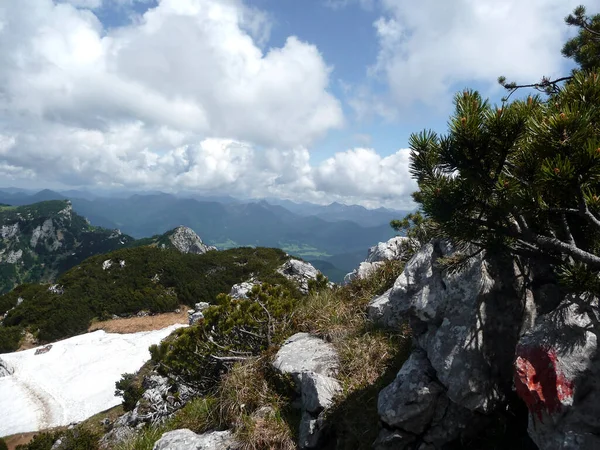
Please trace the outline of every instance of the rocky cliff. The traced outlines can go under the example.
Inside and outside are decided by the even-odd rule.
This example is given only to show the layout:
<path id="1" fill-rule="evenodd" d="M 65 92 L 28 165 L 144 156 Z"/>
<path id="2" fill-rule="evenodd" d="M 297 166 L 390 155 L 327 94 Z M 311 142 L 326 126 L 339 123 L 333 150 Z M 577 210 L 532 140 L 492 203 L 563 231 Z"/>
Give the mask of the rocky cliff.
<path id="1" fill-rule="evenodd" d="M 407 320 L 413 331 L 414 351 L 393 382 L 379 393 L 378 407 L 382 428 L 374 447 L 380 449 L 440 449 L 457 442 L 493 442 L 501 448 L 511 445 L 534 449 L 600 449 L 599 397 L 597 351 L 598 315 L 597 301 L 563 295 L 552 273 L 538 262 L 506 259 L 482 253 L 467 259 L 460 271 L 447 270 L 443 260 L 459 254 L 448 242 L 434 241 L 421 248 L 410 260 L 390 291 L 372 302 L 369 312 L 373 320 L 391 328 Z"/>
<path id="2" fill-rule="evenodd" d="M 7 206 L 0 206 L 0 293 L 8 291 L 19 283 L 30 282 L 50 281 L 58 274 L 76 265 L 89 256 L 114 250 L 132 243 L 134 239 L 117 231 L 93 227 L 82 217 L 73 212 L 70 201 L 48 201 L 31 205 L 15 207 Z"/>

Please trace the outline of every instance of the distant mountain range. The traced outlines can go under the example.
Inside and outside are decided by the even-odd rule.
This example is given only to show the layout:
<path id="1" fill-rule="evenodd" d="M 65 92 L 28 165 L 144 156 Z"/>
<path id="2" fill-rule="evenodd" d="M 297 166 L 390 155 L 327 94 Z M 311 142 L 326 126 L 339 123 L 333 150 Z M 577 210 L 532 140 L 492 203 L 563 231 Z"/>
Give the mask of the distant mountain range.
<path id="1" fill-rule="evenodd" d="M 224 199 L 184 198 L 165 193 L 137 194 L 126 197 L 98 197 L 86 191 L 57 192 L 48 190 L 33 193 L 12 188 L 0 189 L 0 203 L 21 205 L 50 200 L 71 199 L 74 211 L 88 219 L 93 225 L 111 229 L 119 228 L 123 233 L 139 238 L 161 234 L 180 225 L 191 227 L 206 243 L 222 249 L 240 246 L 259 246 L 280 248 L 291 254 L 301 257 L 323 268 L 323 272 L 334 281 L 341 281 L 341 274 L 352 270 L 365 258 L 367 248 L 381 241 L 386 241 L 395 234 L 389 225 L 390 220 L 403 217 L 407 211 L 395 211 L 383 208 L 369 210 L 361 206 L 348 206 L 335 203 L 326 206 L 272 199 L 249 202 L 237 201 L 229 197 Z"/>

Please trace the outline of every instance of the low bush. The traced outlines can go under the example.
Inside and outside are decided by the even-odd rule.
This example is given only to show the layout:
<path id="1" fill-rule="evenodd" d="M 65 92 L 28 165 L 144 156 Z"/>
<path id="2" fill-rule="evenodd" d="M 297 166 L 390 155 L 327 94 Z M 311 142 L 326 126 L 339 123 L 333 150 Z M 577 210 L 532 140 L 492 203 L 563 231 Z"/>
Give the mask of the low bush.
<path id="1" fill-rule="evenodd" d="M 123 397 L 122 407 L 126 411 L 130 411 L 134 409 L 138 401 L 143 396 L 144 389 L 136 379 L 136 375 L 127 373 L 122 375 L 121 379 L 115 383 L 116 388 L 114 396 Z"/>
<path id="2" fill-rule="evenodd" d="M 221 377 L 233 363 L 251 358 L 287 337 L 291 326 L 291 314 L 298 301 L 289 290 L 281 286 L 263 285 L 253 287 L 248 299 L 233 299 L 229 296 L 222 294 L 218 296 L 216 305 L 210 307 L 204 311 L 204 319 L 195 326 L 177 330 L 175 340 L 162 342 L 159 348 L 153 348 L 151 353 L 163 374 L 184 382 L 203 393 L 210 393 L 214 391 Z"/>

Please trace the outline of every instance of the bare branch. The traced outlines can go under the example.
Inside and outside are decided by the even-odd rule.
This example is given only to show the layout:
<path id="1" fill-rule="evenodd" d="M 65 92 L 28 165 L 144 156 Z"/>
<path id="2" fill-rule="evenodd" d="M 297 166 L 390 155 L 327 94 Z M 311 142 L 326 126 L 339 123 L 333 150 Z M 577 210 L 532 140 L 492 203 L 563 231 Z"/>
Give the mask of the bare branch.
<path id="1" fill-rule="evenodd" d="M 253 357 L 247 356 L 248 357 L 237 356 L 221 357 L 214 355 L 210 355 L 210 359 L 211 358 L 217 361 L 224 362 L 230 362 L 245 361 L 250 359 Z"/>

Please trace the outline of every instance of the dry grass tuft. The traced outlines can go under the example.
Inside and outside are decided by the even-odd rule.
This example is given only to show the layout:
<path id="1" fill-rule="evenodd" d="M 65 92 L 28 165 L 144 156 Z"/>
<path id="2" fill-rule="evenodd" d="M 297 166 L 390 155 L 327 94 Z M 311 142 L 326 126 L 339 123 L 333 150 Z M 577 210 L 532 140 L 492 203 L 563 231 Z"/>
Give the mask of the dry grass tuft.
<path id="1" fill-rule="evenodd" d="M 241 450 L 262 450 L 266 449 L 281 450 L 293 450 L 297 448 L 294 438 L 288 423 L 281 418 L 275 411 L 265 417 L 259 417 L 245 416 L 243 424 L 237 432 L 237 437 L 241 445 Z"/>

